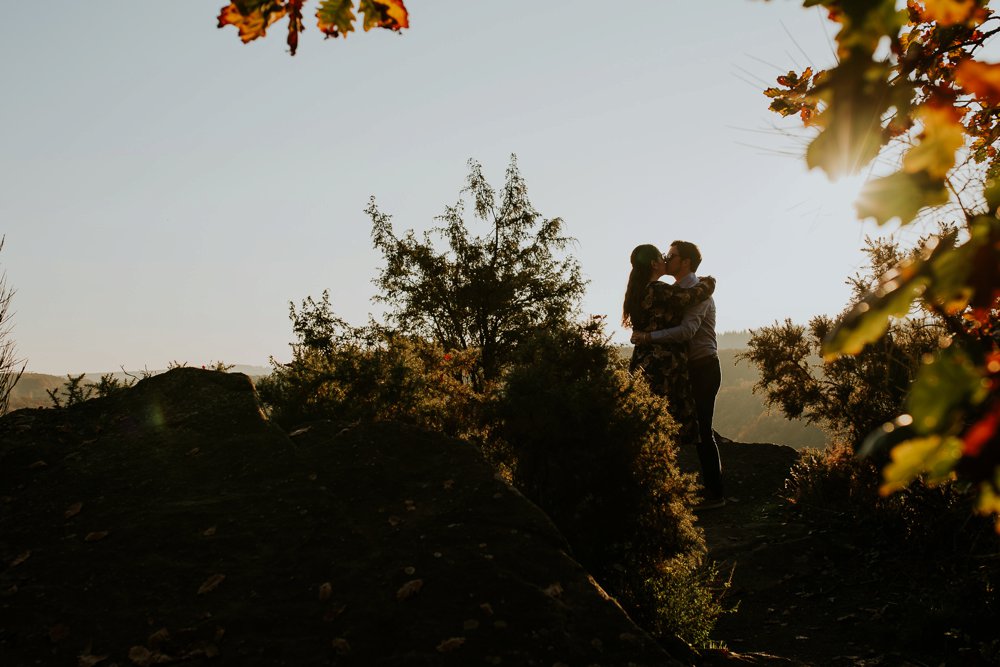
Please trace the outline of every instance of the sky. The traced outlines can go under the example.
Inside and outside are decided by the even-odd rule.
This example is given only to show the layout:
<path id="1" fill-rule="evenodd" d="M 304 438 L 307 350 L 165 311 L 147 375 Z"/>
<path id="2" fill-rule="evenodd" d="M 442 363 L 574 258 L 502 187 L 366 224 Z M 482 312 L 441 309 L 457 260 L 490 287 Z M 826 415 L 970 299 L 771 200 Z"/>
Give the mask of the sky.
<path id="1" fill-rule="evenodd" d="M 621 6 L 589 0 L 568 3 L 519 0 L 409 0 L 410 28 L 401 34 L 375 30 L 325 42 L 310 19 L 295 57 L 288 56 L 281 21 L 265 39 L 243 45 L 232 27 L 215 27 L 222 0 L 55 2 L 10 3 L 0 26 L 0 229 L 5 238 L 0 265 L 14 294 L 13 336 L 30 372 L 57 374 L 164 368 L 169 362 L 259 364 L 290 359 L 288 304 L 329 289 L 335 313 L 358 326 L 383 311 L 371 301 L 381 257 L 372 245 L 366 207 L 372 195 L 398 231 L 429 229 L 464 186 L 470 157 L 480 162 L 493 187 L 500 187 L 511 155 L 515 153 L 533 205 L 544 217 L 562 217 L 588 285 L 582 313 L 608 315 L 608 333 L 623 343 L 629 334 L 618 324 L 632 247 L 646 242 L 666 249 L 674 238 L 696 242 L 705 256 L 700 272 L 717 277 L 718 331 L 738 330 L 839 312 L 849 298 L 844 279 L 862 267 L 864 235 L 883 231 L 857 221 L 851 204 L 861 179 L 830 183 L 820 172 L 807 172 L 802 155 L 807 140 L 796 122 L 771 114 L 761 90 L 790 68 L 831 66 L 833 26 L 819 10 L 791 0 L 645 0 Z M 486 226 L 469 218 L 470 230 L 484 234 Z"/>

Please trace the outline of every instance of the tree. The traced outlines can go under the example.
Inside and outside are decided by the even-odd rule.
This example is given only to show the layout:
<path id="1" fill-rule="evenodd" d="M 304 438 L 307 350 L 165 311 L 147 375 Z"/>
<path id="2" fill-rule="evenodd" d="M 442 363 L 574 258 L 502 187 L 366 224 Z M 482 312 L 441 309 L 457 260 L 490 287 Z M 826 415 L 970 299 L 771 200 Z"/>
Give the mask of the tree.
<path id="1" fill-rule="evenodd" d="M 481 390 L 483 383 L 495 380 L 510 362 L 521 340 L 536 327 L 564 325 L 576 311 L 585 286 L 577 261 L 571 257 L 559 258 L 557 254 L 573 240 L 563 235 L 563 221 L 559 218 L 544 219 L 530 204 L 526 185 L 517 168 L 516 156 L 511 156 L 503 189 L 497 194 L 486 181 L 480 163 L 469 160 L 470 172 L 463 193 L 472 197 L 475 217 L 491 226 L 485 236 L 472 236 L 464 221 L 464 203 L 461 199 L 436 219 L 444 224 L 428 232 L 419 241 L 412 229 L 399 238 L 392 232 L 391 217 L 378 209 L 373 196 L 365 212 L 371 217 L 373 242 L 385 259 L 376 283 L 380 289 L 375 299 L 389 304 L 388 320 L 399 331 L 431 339 L 447 350 L 479 350 L 479 368 L 472 382 Z M 435 236 L 445 243 L 445 250 L 437 250 Z"/>
<path id="2" fill-rule="evenodd" d="M 803 418 L 812 423 L 819 423 L 836 437 L 858 449 L 870 432 L 895 418 L 902 409 L 910 387 L 918 373 L 924 356 L 937 348 L 940 337 L 948 334 L 947 328 L 935 314 L 917 308 L 910 316 L 891 323 L 885 335 L 856 354 L 822 360 L 822 343 L 837 322 L 828 316 L 815 316 L 807 326 L 795 324 L 790 320 L 754 330 L 745 350 L 737 356 L 757 366 L 760 374 L 753 391 L 764 393 L 767 404 L 778 407 L 789 419 Z M 864 249 L 870 261 L 866 269 L 848 279 L 853 295 L 841 318 L 862 300 L 881 275 L 900 262 L 905 254 L 893 241 L 868 238 Z M 922 246 L 918 245 L 909 255 L 917 256 Z"/>
<path id="3" fill-rule="evenodd" d="M 784 115 L 798 114 L 806 124 L 819 130 L 806 151 L 807 165 L 823 169 L 831 177 L 859 170 L 888 149 L 901 152 L 896 171 L 868 181 L 857 203 L 858 217 L 909 225 L 922 210 L 943 213 L 949 204 L 956 212 L 956 229 L 927 244 L 919 256 L 905 259 L 883 275 L 878 285 L 825 336 L 822 352 L 829 359 L 855 354 L 884 337 L 895 319 L 906 315 L 915 302 L 939 317 L 949 331 L 936 351 L 922 365 L 904 401 L 902 413 L 874 434 L 870 444 L 893 443 L 892 462 L 884 469 L 883 493 L 890 493 L 923 474 L 930 482 L 958 476 L 978 487 L 980 512 L 1000 512 L 1000 197 L 1000 65 L 977 60 L 984 46 L 1000 32 L 1000 19 L 983 0 L 910 0 L 905 10 L 897 11 L 895 0 L 806 0 L 804 6 L 822 5 L 841 27 L 836 37 L 838 65 L 824 72 L 790 72 L 765 92 L 772 100 L 771 108 Z M 878 48 L 885 39 L 890 49 Z"/>
<path id="4" fill-rule="evenodd" d="M 240 39 L 245 43 L 264 36 L 269 26 L 283 18 L 288 17 L 287 43 L 292 56 L 296 54 L 299 33 L 305 30 L 303 10 L 306 0 L 233 0 L 223 7 L 218 18 L 218 28 L 232 25 L 238 28 Z M 359 0 L 358 9 L 364 17 L 362 24 L 366 32 L 375 27 L 398 31 L 408 27 L 408 13 L 402 0 Z M 346 39 L 348 33 L 353 31 L 357 16 L 354 12 L 354 0 L 320 0 L 316 11 L 317 25 L 327 38 L 341 36 Z"/>
<path id="5" fill-rule="evenodd" d="M 17 358 L 16 347 L 12 334 L 12 321 L 13 313 L 9 310 L 14 293 L 7 285 L 5 272 L 0 272 L 0 415 L 6 414 L 9 407 L 10 394 L 26 368 L 26 362 Z M 5 237 L 0 237 L 0 252 L 4 246 Z"/>

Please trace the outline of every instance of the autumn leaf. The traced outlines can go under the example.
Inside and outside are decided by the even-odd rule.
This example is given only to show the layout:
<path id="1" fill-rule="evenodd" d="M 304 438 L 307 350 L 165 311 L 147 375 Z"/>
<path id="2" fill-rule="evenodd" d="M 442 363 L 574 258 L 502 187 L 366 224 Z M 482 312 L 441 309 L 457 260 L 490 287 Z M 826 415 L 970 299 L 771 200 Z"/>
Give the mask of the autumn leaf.
<path id="1" fill-rule="evenodd" d="M 210 526 L 209 528 L 205 529 L 201 534 L 206 537 L 211 537 L 215 535 L 217 531 L 217 526 Z"/>
<path id="2" fill-rule="evenodd" d="M 1000 64 L 980 62 L 972 59 L 965 59 L 960 62 L 956 68 L 954 74 L 956 82 L 966 91 L 976 96 L 979 101 L 992 105 L 1000 104 Z"/>
<path id="3" fill-rule="evenodd" d="M 94 655 L 87 653 L 89 654 L 84 654 L 78 655 L 78 667 L 96 667 L 98 664 L 107 660 L 110 655 Z"/>
<path id="4" fill-rule="evenodd" d="M 302 8 L 304 0 L 288 0 L 287 12 L 289 17 L 289 21 L 287 41 L 290 50 L 290 54 L 294 56 L 297 50 L 299 33 L 304 30 Z"/>
<path id="5" fill-rule="evenodd" d="M 226 576 L 223 574 L 214 574 L 202 583 L 197 592 L 198 595 L 200 595 L 213 591 L 225 580 Z"/>
<path id="6" fill-rule="evenodd" d="M 109 531 L 94 531 L 89 533 L 85 536 L 84 541 L 89 542 L 94 542 L 99 541 L 105 539 L 109 535 Z"/>
<path id="7" fill-rule="evenodd" d="M 925 22 L 936 22 L 940 25 L 945 26 L 968 22 L 977 6 L 973 0 L 922 0 L 924 8 L 920 15 Z"/>
<path id="8" fill-rule="evenodd" d="M 465 643 L 466 639 L 463 637 L 452 637 L 441 641 L 437 646 L 436 650 L 441 653 L 449 653 L 454 651 L 461 647 Z"/>
<path id="9" fill-rule="evenodd" d="M 560 598 L 564 591 L 563 588 L 559 582 L 556 582 L 543 589 L 543 593 L 548 596 L 554 598 Z"/>
<path id="10" fill-rule="evenodd" d="M 64 518 L 69 519 L 75 516 L 81 512 L 83 506 L 82 502 L 76 502 L 71 505 L 65 510 L 64 514 Z"/>
<path id="11" fill-rule="evenodd" d="M 23 563 L 30 558 L 32 552 L 30 550 L 26 550 L 17 556 L 14 560 L 10 562 L 9 567 L 13 568 Z"/>
<path id="12" fill-rule="evenodd" d="M 321 0 L 316 14 L 318 21 L 318 28 L 328 37 L 347 36 L 348 32 L 354 31 L 353 25 L 356 17 L 353 11 L 353 0 Z"/>
<path id="13" fill-rule="evenodd" d="M 332 648 L 339 655 L 347 655 L 350 653 L 351 649 L 349 642 L 344 638 L 336 638 L 331 641 Z"/>
<path id="14" fill-rule="evenodd" d="M 961 123 L 961 114 L 951 105 L 928 104 L 921 107 L 917 114 L 923 125 L 923 130 L 919 137 L 919 143 L 907 152 L 903 158 L 903 171 L 910 173 L 926 172 L 932 179 L 943 179 L 954 166 L 956 152 L 965 143 L 965 129 Z"/>
<path id="15" fill-rule="evenodd" d="M 325 582 L 319 586 L 319 600 L 324 601 L 330 599 L 332 592 L 332 586 L 330 582 Z"/>
<path id="16" fill-rule="evenodd" d="M 384 28 L 396 31 L 409 27 L 408 20 L 408 13 L 402 0 L 360 0 L 359 9 L 364 16 L 363 27 L 366 32 L 374 27 Z"/>
<path id="17" fill-rule="evenodd" d="M 396 598 L 400 601 L 405 600 L 419 593 L 423 586 L 423 579 L 415 579 L 407 582 L 399 588 L 396 594 Z"/>
<path id="18" fill-rule="evenodd" d="M 238 28 L 240 39 L 245 43 L 264 36 L 268 27 L 286 14 L 286 9 L 282 4 L 282 0 L 234 0 L 228 5 L 223 7 L 218 18 L 218 27 L 222 28 L 229 24 Z"/>

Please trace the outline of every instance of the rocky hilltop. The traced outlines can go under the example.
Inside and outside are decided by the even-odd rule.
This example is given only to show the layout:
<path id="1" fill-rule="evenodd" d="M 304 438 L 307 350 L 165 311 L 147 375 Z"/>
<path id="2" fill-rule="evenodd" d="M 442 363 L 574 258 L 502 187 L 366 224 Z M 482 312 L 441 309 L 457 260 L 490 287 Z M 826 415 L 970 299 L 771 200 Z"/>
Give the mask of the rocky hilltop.
<path id="1" fill-rule="evenodd" d="M 498 478 L 476 449 L 462 442 L 390 424 L 336 431 L 320 422 L 286 433 L 265 420 L 247 376 L 182 367 L 143 381 L 127 392 L 60 410 L 23 409 L 0 419 L 0 650 L 4 665 L 148 665 L 172 663 L 226 665 L 683 665 L 695 660 L 682 646 L 669 653 L 633 623 L 571 556 L 565 541 L 543 512 Z"/>

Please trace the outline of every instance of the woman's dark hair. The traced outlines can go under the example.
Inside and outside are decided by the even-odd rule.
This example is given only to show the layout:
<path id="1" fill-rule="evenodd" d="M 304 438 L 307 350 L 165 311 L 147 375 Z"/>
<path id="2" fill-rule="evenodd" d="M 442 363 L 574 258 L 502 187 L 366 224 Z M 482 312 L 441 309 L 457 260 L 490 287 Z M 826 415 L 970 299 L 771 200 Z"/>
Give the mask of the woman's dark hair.
<path id="1" fill-rule="evenodd" d="M 626 327 L 632 327 L 632 316 L 639 310 L 644 293 L 652 274 L 652 262 L 662 258 L 662 254 L 656 246 L 649 244 L 645 244 L 635 247 L 630 256 L 631 268 L 623 305 L 622 325 Z"/>

